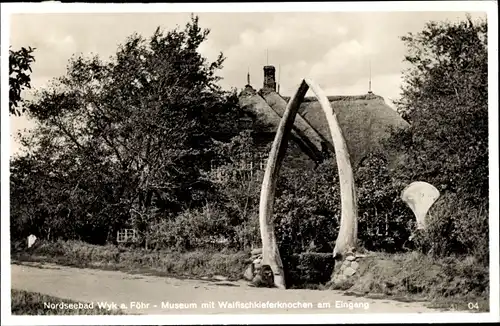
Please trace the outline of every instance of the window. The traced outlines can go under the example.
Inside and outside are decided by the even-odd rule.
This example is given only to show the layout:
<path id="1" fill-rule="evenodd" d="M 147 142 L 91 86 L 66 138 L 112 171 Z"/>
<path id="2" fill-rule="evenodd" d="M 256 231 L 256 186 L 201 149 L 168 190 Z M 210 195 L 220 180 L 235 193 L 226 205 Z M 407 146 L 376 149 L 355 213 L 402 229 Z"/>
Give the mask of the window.
<path id="1" fill-rule="evenodd" d="M 246 116 L 239 119 L 239 125 L 240 129 L 246 130 L 248 129 L 252 129 L 253 125 L 253 121 L 251 117 Z"/>

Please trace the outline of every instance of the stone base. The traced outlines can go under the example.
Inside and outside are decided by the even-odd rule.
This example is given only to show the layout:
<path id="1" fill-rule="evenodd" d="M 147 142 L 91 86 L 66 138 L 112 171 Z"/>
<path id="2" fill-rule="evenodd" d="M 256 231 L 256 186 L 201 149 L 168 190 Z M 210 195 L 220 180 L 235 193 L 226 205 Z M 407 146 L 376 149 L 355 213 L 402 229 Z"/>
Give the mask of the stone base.
<path id="1" fill-rule="evenodd" d="M 245 270 L 243 277 L 246 280 L 251 282 L 254 286 L 259 287 L 274 287 L 278 284 L 281 284 L 283 281 L 281 275 L 269 275 L 269 272 L 272 273 L 269 267 L 269 271 L 261 271 L 262 269 L 262 260 L 263 260 L 261 248 L 256 248 L 251 251 L 251 256 L 248 261 L 248 264 Z"/>
<path id="2" fill-rule="evenodd" d="M 293 255 L 288 263 L 294 265 L 293 272 L 289 272 L 288 276 L 290 282 L 296 284 L 293 280 L 300 282 L 299 280 L 304 281 L 305 284 L 312 279 L 316 282 L 324 284 L 331 280 L 331 275 L 335 262 L 332 253 L 322 253 L 306 252 L 301 254 Z M 262 251 L 260 248 L 252 250 L 242 277 L 256 286 L 261 286 L 257 284 L 262 284 L 267 287 L 269 284 L 262 280 L 262 273 L 266 274 L 264 269 L 269 267 L 262 264 Z M 284 281 L 285 275 L 280 275 L 275 270 L 273 274 L 274 282 L 274 286 L 280 288 L 285 288 Z"/>
<path id="3" fill-rule="evenodd" d="M 261 248 L 257 248 L 252 250 L 250 259 L 248 260 L 248 264 L 243 276 L 245 280 L 249 281 L 253 281 L 257 279 L 261 268 L 262 266 L 262 250 Z"/>
<path id="4" fill-rule="evenodd" d="M 353 283 L 359 276 L 359 272 L 360 260 L 366 257 L 365 255 L 356 255 L 352 254 L 346 256 L 344 260 L 336 263 L 335 266 L 330 283 L 330 285 L 335 286 L 341 286 L 347 283 Z"/>

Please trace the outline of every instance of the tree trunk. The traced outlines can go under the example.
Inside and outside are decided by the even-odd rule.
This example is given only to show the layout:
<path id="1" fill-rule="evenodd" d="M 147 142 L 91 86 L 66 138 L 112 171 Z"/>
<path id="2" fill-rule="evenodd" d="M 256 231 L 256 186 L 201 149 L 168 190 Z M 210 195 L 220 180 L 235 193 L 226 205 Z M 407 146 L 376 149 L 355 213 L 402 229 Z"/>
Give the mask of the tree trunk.
<path id="1" fill-rule="evenodd" d="M 313 82 L 309 80 L 303 80 L 294 96 L 290 99 L 279 125 L 269 156 L 262 186 L 259 211 L 259 219 L 262 242 L 263 265 L 269 265 L 273 271 L 275 285 L 279 288 L 285 288 L 284 274 L 282 262 L 279 253 L 274 232 L 273 213 L 274 199 L 276 184 L 282 162 L 285 155 L 289 136 L 300 105 L 310 86 L 317 97 L 326 116 L 334 144 L 339 175 L 342 213 L 340 229 L 333 255 L 339 259 L 347 253 L 355 250 L 357 238 L 357 207 L 353 175 L 346 144 L 334 112 L 322 90 Z"/>

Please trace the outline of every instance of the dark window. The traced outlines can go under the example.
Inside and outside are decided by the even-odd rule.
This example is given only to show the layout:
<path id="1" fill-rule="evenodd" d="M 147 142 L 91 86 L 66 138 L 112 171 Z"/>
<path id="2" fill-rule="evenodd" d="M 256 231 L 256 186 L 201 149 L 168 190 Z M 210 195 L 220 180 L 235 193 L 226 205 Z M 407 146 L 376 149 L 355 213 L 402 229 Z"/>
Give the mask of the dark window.
<path id="1" fill-rule="evenodd" d="M 250 129 L 253 127 L 253 120 L 249 117 L 241 117 L 239 121 L 239 125 L 240 129 L 245 129 L 243 130 Z"/>

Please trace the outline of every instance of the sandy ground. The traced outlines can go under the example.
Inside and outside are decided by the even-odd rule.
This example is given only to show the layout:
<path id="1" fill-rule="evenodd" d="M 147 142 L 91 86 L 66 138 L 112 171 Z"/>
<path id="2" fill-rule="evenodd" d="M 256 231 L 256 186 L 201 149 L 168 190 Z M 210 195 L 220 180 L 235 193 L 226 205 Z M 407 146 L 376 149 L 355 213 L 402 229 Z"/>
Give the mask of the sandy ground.
<path id="1" fill-rule="evenodd" d="M 123 309 L 128 314 L 246 314 L 257 313 L 261 314 L 308 313 L 435 313 L 440 311 L 424 307 L 424 303 L 405 303 L 396 301 L 368 299 L 345 295 L 337 291 L 301 290 L 288 290 L 253 288 L 243 281 L 237 282 L 198 280 L 184 280 L 172 278 L 128 274 L 123 272 L 73 268 L 51 264 L 24 263 L 11 265 L 13 289 L 37 292 L 61 298 L 85 302 L 105 302 Z M 271 307 L 272 303 L 283 307 Z"/>

